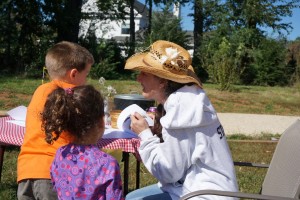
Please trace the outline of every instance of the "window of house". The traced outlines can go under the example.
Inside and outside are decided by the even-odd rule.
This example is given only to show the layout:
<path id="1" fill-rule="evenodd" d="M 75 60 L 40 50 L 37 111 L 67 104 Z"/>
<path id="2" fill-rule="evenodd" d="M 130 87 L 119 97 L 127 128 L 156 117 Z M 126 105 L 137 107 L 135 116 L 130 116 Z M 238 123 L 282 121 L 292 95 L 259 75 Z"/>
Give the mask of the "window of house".
<path id="1" fill-rule="evenodd" d="M 121 27 L 121 34 L 130 34 L 130 25 L 128 24 L 122 24 Z"/>

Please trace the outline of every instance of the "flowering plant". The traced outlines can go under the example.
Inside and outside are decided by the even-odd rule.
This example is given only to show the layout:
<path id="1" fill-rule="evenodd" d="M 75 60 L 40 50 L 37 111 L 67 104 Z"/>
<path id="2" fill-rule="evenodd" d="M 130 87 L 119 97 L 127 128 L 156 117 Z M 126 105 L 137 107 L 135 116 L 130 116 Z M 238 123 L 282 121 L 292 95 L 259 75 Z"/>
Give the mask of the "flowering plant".
<path id="1" fill-rule="evenodd" d="M 99 79 L 99 83 L 102 88 L 101 91 L 104 96 L 105 94 L 105 97 L 109 97 L 107 98 L 114 96 L 112 95 L 117 94 L 116 89 L 110 85 L 106 86 L 105 83 L 106 81 L 104 77 L 102 77 Z"/>
<path id="2" fill-rule="evenodd" d="M 102 77 L 99 79 L 99 83 L 101 87 L 101 92 L 104 96 L 104 105 L 105 121 L 105 125 L 109 127 L 111 126 L 111 121 L 110 112 L 111 108 L 109 99 L 115 94 L 117 93 L 115 88 L 110 85 L 106 86 L 105 84 L 105 80 L 106 81 L 104 77 Z"/>

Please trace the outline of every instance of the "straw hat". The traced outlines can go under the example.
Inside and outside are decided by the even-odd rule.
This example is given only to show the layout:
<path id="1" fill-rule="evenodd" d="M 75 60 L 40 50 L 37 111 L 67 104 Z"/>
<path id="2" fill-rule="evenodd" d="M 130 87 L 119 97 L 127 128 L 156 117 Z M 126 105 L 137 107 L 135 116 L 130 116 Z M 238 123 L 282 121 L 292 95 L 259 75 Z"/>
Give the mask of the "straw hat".
<path id="1" fill-rule="evenodd" d="M 145 72 L 150 73 L 159 77 L 180 83 L 194 83 L 202 88 L 202 84 L 200 80 L 194 72 L 193 68 L 191 65 L 192 60 L 190 55 L 188 51 L 182 47 L 174 43 L 168 41 L 158 40 L 152 44 L 149 51 L 135 54 L 127 60 L 125 65 L 125 69 L 136 70 Z"/>

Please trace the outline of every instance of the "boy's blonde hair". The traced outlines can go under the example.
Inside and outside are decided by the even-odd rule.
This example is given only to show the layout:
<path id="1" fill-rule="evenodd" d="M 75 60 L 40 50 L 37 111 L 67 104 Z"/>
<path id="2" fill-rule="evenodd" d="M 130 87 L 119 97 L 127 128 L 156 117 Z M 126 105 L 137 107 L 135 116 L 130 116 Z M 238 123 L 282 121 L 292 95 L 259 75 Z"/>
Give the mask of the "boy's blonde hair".
<path id="1" fill-rule="evenodd" d="M 66 74 L 67 71 L 75 68 L 76 69 L 80 72 L 86 68 L 87 64 L 94 64 L 94 59 L 92 54 L 85 48 L 75 43 L 70 42 L 66 41 L 63 41 L 56 44 L 47 51 L 45 62 L 46 67 L 50 77 L 53 79 L 58 79 L 63 78 Z"/>

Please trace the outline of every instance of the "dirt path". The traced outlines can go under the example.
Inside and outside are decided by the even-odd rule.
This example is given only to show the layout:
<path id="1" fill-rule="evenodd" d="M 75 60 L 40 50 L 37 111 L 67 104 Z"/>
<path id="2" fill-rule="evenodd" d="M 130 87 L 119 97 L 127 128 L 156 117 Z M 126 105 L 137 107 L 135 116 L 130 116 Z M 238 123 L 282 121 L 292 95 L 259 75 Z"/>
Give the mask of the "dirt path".
<path id="1" fill-rule="evenodd" d="M 227 135 L 234 134 L 244 134 L 248 135 L 265 133 L 280 134 L 284 132 L 286 128 L 288 128 L 296 119 L 300 120 L 300 116 L 285 116 L 273 115 L 253 114 L 249 114 L 227 113 L 218 113 L 218 116 L 222 124 Z M 0 111 L 0 116 L 6 115 L 6 111 Z"/>
<path id="2" fill-rule="evenodd" d="M 248 135 L 255 134 L 259 134 L 263 132 L 268 133 L 276 134 L 277 133 L 281 134 L 287 128 L 295 121 L 298 119 L 300 120 L 300 116 L 286 116 L 272 115 L 250 114 L 225 113 L 218 113 L 218 116 L 222 124 L 227 135 L 239 133 Z"/>

